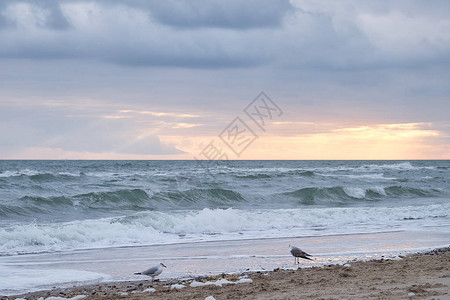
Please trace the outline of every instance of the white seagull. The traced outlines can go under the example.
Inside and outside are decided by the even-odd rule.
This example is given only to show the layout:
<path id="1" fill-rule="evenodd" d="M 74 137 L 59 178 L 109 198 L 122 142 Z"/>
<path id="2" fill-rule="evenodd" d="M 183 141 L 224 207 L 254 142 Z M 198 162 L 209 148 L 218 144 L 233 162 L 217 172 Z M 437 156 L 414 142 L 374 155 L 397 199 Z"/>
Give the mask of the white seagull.
<path id="1" fill-rule="evenodd" d="M 133 273 L 136 275 L 146 275 L 152 277 L 152 281 L 153 281 L 155 277 L 162 273 L 163 269 L 164 268 L 168 268 L 162 263 L 158 264 L 160 265 L 154 266 L 142 272 Z"/>
<path id="2" fill-rule="evenodd" d="M 311 255 L 303 251 L 300 248 L 290 245 L 289 246 L 291 254 L 295 257 L 295 263 L 298 264 L 299 264 L 299 258 L 307 259 L 308 260 L 312 260 L 312 259 L 308 257 L 311 256 Z"/>

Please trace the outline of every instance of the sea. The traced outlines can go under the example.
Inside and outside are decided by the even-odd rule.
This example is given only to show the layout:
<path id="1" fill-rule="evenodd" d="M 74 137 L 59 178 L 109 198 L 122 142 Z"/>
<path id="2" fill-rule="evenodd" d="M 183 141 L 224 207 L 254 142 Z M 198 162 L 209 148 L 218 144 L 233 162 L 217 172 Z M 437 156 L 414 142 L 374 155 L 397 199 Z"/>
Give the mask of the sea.
<path id="1" fill-rule="evenodd" d="M 0 296 L 84 282 L 133 279 L 133 271 L 163 260 L 169 267 L 164 276 L 171 277 L 273 268 L 292 265 L 293 260 L 288 251 L 289 242 L 301 243 L 301 248 L 317 254 L 316 262 L 327 263 L 338 257 L 343 260 L 371 254 L 381 255 L 450 245 L 450 160 L 406 161 L 202 161 L 116 161 L 42 160 L 36 161 L 0 160 Z"/>

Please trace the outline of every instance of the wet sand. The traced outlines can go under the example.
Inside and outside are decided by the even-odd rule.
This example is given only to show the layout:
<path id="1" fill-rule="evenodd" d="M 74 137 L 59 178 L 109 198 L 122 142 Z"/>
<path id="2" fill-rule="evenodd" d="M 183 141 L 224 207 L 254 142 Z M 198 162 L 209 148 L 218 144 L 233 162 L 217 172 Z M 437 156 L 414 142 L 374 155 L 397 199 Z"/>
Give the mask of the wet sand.
<path id="1" fill-rule="evenodd" d="M 18 296 L 14 296 L 4 299 L 14 299 L 18 297 L 30 299 L 46 298 L 52 296 L 68 298 L 78 295 L 86 295 L 86 299 L 204 299 L 210 295 L 217 299 L 379 299 L 450 299 L 450 247 L 393 259 L 388 258 L 364 262 L 360 261 L 349 262 L 345 265 L 330 265 L 323 267 L 301 268 L 297 270 L 284 270 L 276 269 L 269 272 L 258 272 L 216 276 L 212 277 L 197 277 L 195 282 L 236 282 L 240 279 L 242 283 L 229 283 L 222 286 L 210 285 L 195 287 L 191 287 L 192 279 L 184 281 L 171 280 L 158 282 L 142 281 L 107 283 L 46 291 L 41 291 Z M 185 285 L 180 289 L 176 289 L 181 285 Z"/>

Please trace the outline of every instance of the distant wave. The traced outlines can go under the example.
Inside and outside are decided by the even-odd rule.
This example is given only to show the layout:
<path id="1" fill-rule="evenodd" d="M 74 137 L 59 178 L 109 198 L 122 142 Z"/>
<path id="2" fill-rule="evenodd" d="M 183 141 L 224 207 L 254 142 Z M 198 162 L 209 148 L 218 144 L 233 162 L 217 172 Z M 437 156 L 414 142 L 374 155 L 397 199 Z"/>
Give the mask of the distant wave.
<path id="1" fill-rule="evenodd" d="M 409 162 L 400 162 L 402 163 L 382 164 L 365 164 L 358 166 L 347 166 L 345 165 L 333 167 L 319 167 L 313 168 L 313 170 L 323 172 L 351 171 L 356 172 L 365 172 L 400 171 L 424 170 L 431 170 L 436 168 L 433 166 L 414 166 Z"/>
<path id="2" fill-rule="evenodd" d="M 6 171 L 0 172 L 0 177 L 4 178 L 11 177 L 22 176 L 20 175 L 30 176 L 39 174 L 39 172 L 37 171 L 32 170 L 28 169 L 22 169 L 24 170 L 16 171 Z"/>
<path id="3" fill-rule="evenodd" d="M 236 177 L 255 179 L 259 179 L 259 175 L 262 178 L 266 176 L 276 177 L 293 175 L 308 176 L 320 175 L 331 176 L 337 176 L 341 175 L 344 176 L 347 174 L 339 174 L 339 172 L 355 172 L 357 173 L 350 176 L 361 176 L 361 174 L 376 172 L 399 171 L 399 172 L 408 171 L 431 170 L 438 168 L 445 168 L 447 167 L 424 166 L 415 166 L 409 162 L 400 162 L 398 163 L 376 164 L 366 164 L 351 166 L 347 165 L 327 166 L 316 166 L 297 168 L 278 167 L 266 168 L 252 168 L 230 167 L 221 170 L 219 174 L 225 174 L 228 172 L 234 173 Z M 372 174 L 367 174 L 368 178 L 372 177 Z M 374 175 L 376 179 L 379 175 Z"/>
<path id="4" fill-rule="evenodd" d="M 290 171 L 286 171 L 274 173 L 256 173 L 241 175 L 233 175 L 237 178 L 248 179 L 269 179 L 273 178 L 290 176 L 295 175 L 300 176 L 311 177 L 316 175 L 313 171 L 299 170 L 288 170 Z"/>
<path id="5" fill-rule="evenodd" d="M 376 164 L 371 164 L 363 165 L 357 168 L 358 169 L 369 169 L 370 171 L 383 170 L 397 170 L 401 171 L 408 170 L 412 170 L 431 169 L 435 169 L 435 167 L 431 166 L 414 166 L 409 162 L 400 162 L 402 163 L 384 164 L 380 164 L 382 165 Z"/>
<path id="6" fill-rule="evenodd" d="M 214 169 L 208 171 L 214 174 L 224 176 L 231 175 L 237 178 L 246 179 L 267 179 L 279 177 L 297 176 L 312 177 L 317 175 L 328 176 L 352 176 L 362 178 L 384 179 L 382 172 L 391 171 L 411 171 L 441 169 L 443 170 L 448 167 L 442 166 L 415 166 L 409 162 L 399 162 L 401 163 L 381 164 L 366 164 L 351 166 L 352 165 L 320 166 L 314 166 L 298 168 L 294 167 L 246 167 L 248 168 L 239 167 L 225 166 L 216 170 Z M 88 171 L 85 166 L 80 168 L 84 171 L 72 172 L 57 172 L 28 169 L 26 168 L 19 170 L 4 170 L 0 171 L 0 179 L 17 178 L 28 178 L 34 181 L 56 181 L 60 179 L 66 180 L 83 177 L 83 176 L 100 178 L 126 178 L 135 177 L 140 178 L 157 177 L 163 180 L 170 180 L 170 177 L 177 173 L 177 169 L 170 172 L 160 169 L 122 169 L 126 167 L 132 167 L 131 163 L 117 164 L 118 169 L 112 168 L 105 170 L 101 170 L 100 165 L 96 168 L 90 166 Z M 190 174 L 203 174 L 207 172 L 198 166 L 190 170 Z M 353 174 L 344 174 L 340 173 L 345 171 L 354 172 Z M 369 174 L 372 172 L 380 172 L 377 174 Z"/>
<path id="7" fill-rule="evenodd" d="M 248 175 L 236 175 L 234 176 L 238 178 L 249 179 L 267 179 L 272 178 L 277 176 L 266 174 L 250 174 Z"/>
<path id="8" fill-rule="evenodd" d="M 363 173 L 350 174 L 330 173 L 327 174 L 323 173 L 318 173 L 318 175 L 326 177 L 339 177 L 356 179 L 365 180 L 363 181 L 372 180 L 384 180 L 382 181 L 389 180 L 398 180 L 398 178 L 394 177 L 387 177 L 382 173 L 367 173 L 369 174 Z"/>
<path id="9" fill-rule="evenodd" d="M 0 173 L 0 178 L 19 177 L 26 177 L 31 179 L 32 180 L 40 181 L 41 180 L 54 180 L 58 178 L 64 178 L 79 177 L 85 174 L 83 173 L 58 172 L 57 173 L 47 172 L 43 172 L 34 170 L 26 169 L 22 169 L 24 170 L 16 171 L 5 171 Z"/>

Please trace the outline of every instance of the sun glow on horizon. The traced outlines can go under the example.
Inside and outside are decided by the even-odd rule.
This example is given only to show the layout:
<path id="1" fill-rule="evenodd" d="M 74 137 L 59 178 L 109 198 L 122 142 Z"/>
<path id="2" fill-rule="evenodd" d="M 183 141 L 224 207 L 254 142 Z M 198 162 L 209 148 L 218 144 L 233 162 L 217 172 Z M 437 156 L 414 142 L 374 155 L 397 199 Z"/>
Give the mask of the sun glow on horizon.
<path id="1" fill-rule="evenodd" d="M 227 155 L 229 160 L 320 160 L 324 159 L 339 160 L 370 160 L 435 159 L 450 159 L 449 143 L 442 143 L 444 133 L 434 128 L 433 123 L 411 123 L 377 124 L 342 127 L 338 124 L 303 122 L 287 122 L 275 122 L 265 135 L 260 132 L 258 138 L 244 150 L 241 156 L 234 154 L 217 136 L 205 135 L 194 135 L 198 129 L 192 128 L 202 125 L 194 123 L 174 122 L 168 127 L 187 130 L 191 129 L 190 134 L 184 131 L 184 135 L 158 135 L 162 144 L 181 150 L 178 154 L 153 155 L 120 153 L 113 151 L 96 153 L 87 151 L 81 152 L 64 150 L 60 148 L 44 147 L 37 147 L 31 148 L 27 151 L 4 157 L 6 159 L 18 159 L 26 157 L 28 159 L 159 159 L 167 160 L 192 159 L 206 159 L 201 157 L 202 151 L 211 141 Z M 315 129 L 308 132 L 308 126 Z M 143 139 L 140 134 L 137 139 Z"/>
<path id="2" fill-rule="evenodd" d="M 333 129 L 323 132 L 302 134 L 300 130 L 297 134 L 288 136 L 274 135 L 261 136 L 242 153 L 241 157 L 233 155 L 232 151 L 222 144 L 222 149 L 231 155 L 230 159 L 343 159 L 428 159 L 433 158 L 446 159 L 450 157 L 447 145 L 440 145 L 433 139 L 441 137 L 441 132 L 431 128 L 431 123 L 400 123 L 396 124 L 380 124 Z M 169 142 L 181 150 L 193 155 L 198 155 L 210 141 L 215 141 L 220 144 L 219 138 L 212 136 L 206 137 L 183 137 L 183 143 L 176 142 L 182 137 L 165 137 L 161 140 Z M 313 124 L 317 128 L 321 124 Z"/>

